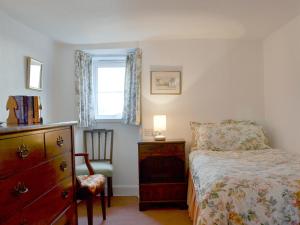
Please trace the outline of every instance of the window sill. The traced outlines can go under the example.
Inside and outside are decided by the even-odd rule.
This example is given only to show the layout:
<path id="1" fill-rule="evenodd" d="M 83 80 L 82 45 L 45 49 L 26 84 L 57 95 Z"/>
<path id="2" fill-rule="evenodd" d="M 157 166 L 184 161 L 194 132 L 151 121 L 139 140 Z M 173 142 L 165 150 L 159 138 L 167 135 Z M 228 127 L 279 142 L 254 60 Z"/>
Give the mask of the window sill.
<path id="1" fill-rule="evenodd" d="M 96 119 L 96 123 L 121 123 L 122 121 L 122 119 Z"/>

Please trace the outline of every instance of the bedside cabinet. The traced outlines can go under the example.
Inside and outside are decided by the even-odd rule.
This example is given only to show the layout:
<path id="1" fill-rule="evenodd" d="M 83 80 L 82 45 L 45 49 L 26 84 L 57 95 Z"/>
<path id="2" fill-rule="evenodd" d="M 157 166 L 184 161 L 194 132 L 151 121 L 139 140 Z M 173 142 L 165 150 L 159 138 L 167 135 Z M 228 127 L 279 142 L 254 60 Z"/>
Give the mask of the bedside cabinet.
<path id="1" fill-rule="evenodd" d="M 186 208 L 187 190 L 187 184 L 185 164 L 185 140 L 168 140 L 166 141 L 142 141 L 138 143 L 139 178 L 139 207 L 140 211 L 146 210 L 146 209 L 151 207 L 172 206 L 176 206 L 182 208 Z"/>

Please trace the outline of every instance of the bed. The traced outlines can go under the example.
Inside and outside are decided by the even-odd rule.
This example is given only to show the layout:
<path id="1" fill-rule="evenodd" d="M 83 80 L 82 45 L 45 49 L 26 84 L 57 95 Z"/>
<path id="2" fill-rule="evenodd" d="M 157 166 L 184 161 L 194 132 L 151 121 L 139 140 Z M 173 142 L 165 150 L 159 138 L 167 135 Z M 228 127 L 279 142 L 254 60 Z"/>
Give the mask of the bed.
<path id="1" fill-rule="evenodd" d="M 277 149 L 271 149 L 266 144 L 266 140 L 262 140 L 260 144 L 258 139 L 265 138 L 261 132 L 258 136 L 256 131 L 262 128 L 256 129 L 255 134 L 251 132 L 245 133 L 236 132 L 237 128 L 237 124 L 225 125 L 234 130 L 235 134 L 230 131 L 230 139 L 224 128 L 215 127 L 213 132 L 205 132 L 204 139 L 201 131 L 196 138 L 198 142 L 189 156 L 189 178 L 188 197 L 189 213 L 192 219 L 194 225 L 300 225 L 300 157 Z M 238 145 L 232 138 L 236 139 L 238 136 L 239 148 L 230 151 L 231 146 Z M 245 139 L 240 137 L 243 136 L 253 144 L 247 143 L 245 147 L 241 147 L 241 143 L 245 146 Z M 218 136 L 211 133 L 216 133 L 217 129 Z M 238 123 L 238 128 L 242 125 Z M 209 150 L 203 149 L 205 146 Z M 256 140 L 252 139 L 255 135 Z"/>

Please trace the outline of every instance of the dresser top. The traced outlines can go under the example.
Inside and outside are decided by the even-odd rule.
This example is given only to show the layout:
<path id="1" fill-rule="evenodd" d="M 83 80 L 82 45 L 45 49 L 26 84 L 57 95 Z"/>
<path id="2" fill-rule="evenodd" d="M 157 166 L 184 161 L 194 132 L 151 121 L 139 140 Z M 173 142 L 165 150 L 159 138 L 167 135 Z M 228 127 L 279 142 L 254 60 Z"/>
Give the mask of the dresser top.
<path id="1" fill-rule="evenodd" d="M 76 125 L 77 123 L 77 121 L 70 121 L 66 122 L 60 122 L 48 123 L 29 125 L 5 125 L 7 124 L 0 125 L 0 135 L 3 134 L 7 134 L 21 132 L 38 130 L 45 129 L 54 128 L 59 127 Z"/>
<path id="2" fill-rule="evenodd" d="M 165 144 L 172 143 L 185 143 L 185 140 L 183 139 L 167 139 L 164 141 L 156 141 L 153 139 L 145 139 L 147 140 L 142 140 L 137 143 L 140 144 L 162 144 L 167 143 Z"/>

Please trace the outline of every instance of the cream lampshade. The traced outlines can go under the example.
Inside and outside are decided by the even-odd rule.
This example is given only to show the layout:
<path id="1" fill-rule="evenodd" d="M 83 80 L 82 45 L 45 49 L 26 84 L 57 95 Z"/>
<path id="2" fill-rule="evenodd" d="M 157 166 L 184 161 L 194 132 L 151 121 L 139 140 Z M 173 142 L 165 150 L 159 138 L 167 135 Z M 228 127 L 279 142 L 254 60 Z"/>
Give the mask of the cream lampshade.
<path id="1" fill-rule="evenodd" d="M 163 131 L 166 131 L 166 115 L 154 115 L 153 118 L 153 129 L 155 133 L 155 140 L 158 141 L 164 141 L 166 138 L 162 134 Z"/>

